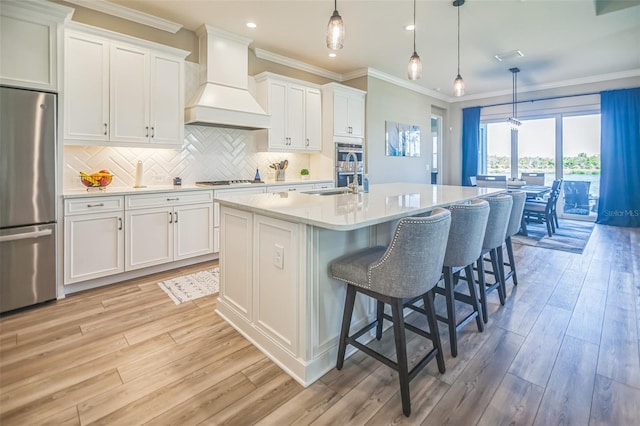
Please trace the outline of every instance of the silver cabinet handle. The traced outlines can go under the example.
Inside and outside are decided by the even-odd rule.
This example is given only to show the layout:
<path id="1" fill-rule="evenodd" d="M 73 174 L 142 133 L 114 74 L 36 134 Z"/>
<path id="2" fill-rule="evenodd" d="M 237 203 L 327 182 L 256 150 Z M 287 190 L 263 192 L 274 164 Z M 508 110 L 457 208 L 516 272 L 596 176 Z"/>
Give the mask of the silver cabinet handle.
<path id="1" fill-rule="evenodd" d="M 104 203 L 99 203 L 97 204 L 87 204 L 88 209 L 89 208 L 100 207 L 104 207 Z"/>
<path id="2" fill-rule="evenodd" d="M 107 135 L 108 126 L 107 123 L 104 123 L 104 135 Z"/>
<path id="3" fill-rule="evenodd" d="M 173 217 L 172 212 L 169 212 L 169 219 L 170 217 L 169 222 L 170 224 L 173 223 Z"/>
<path id="4" fill-rule="evenodd" d="M 175 212 L 175 218 L 174 223 L 178 223 L 178 212 Z"/>
<path id="5" fill-rule="evenodd" d="M 118 217 L 120 218 L 118 218 L 119 224 L 118 230 L 122 230 L 123 229 L 123 225 L 122 218 Z"/>
<path id="6" fill-rule="evenodd" d="M 146 136 L 144 137 L 149 137 L 149 126 L 147 126 L 145 127 L 146 131 Z"/>
<path id="7" fill-rule="evenodd" d="M 155 136 L 155 128 L 153 125 L 151 128 L 151 137 L 154 138 Z"/>
<path id="8" fill-rule="evenodd" d="M 307 138 L 306 141 L 306 145 L 308 148 L 310 141 L 309 143 L 309 138 Z"/>
<path id="9" fill-rule="evenodd" d="M 33 239 L 53 234 L 51 229 L 47 229 L 45 230 L 37 231 L 18 234 L 12 235 L 0 236 L 0 242 L 6 242 L 27 239 Z"/>
<path id="10" fill-rule="evenodd" d="M 175 198 L 167 198 L 166 201 L 179 201 L 179 198 L 177 197 Z"/>

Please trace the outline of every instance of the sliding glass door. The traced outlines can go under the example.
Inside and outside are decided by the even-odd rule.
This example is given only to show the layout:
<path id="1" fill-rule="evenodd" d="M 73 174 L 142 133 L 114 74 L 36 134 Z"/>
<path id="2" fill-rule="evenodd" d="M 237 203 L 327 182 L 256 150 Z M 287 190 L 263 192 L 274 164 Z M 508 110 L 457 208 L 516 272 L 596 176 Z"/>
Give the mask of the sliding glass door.
<path id="1" fill-rule="evenodd" d="M 558 208 L 564 216 L 579 218 L 596 218 L 599 197 L 600 177 L 600 114 L 569 116 L 562 117 L 562 146 L 563 160 L 562 175 L 564 182 L 562 209 Z"/>
<path id="2" fill-rule="evenodd" d="M 597 215 L 600 178 L 600 114 L 556 114 L 521 120 L 522 124 L 518 132 L 511 132 L 505 121 L 481 123 L 480 136 L 478 174 L 506 175 L 508 177 L 520 177 L 522 173 L 544 173 L 544 184 L 550 187 L 554 179 L 564 179 L 563 188 L 557 206 L 558 215 L 571 218 L 593 220 Z"/>

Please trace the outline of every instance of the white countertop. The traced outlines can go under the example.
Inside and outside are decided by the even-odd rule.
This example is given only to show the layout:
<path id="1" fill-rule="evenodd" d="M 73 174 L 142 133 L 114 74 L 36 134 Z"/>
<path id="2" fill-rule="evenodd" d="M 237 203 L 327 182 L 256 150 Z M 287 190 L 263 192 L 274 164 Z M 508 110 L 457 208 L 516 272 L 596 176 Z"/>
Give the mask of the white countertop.
<path id="1" fill-rule="evenodd" d="M 299 192 L 270 193 L 246 195 L 222 195 L 215 198 L 220 204 L 277 218 L 292 222 L 312 225 L 335 230 L 352 230 L 430 211 L 435 207 L 447 206 L 455 203 L 485 195 L 505 192 L 507 189 L 435 185 L 410 183 L 372 184 L 369 193 L 326 195 L 318 195 Z"/>
<path id="2" fill-rule="evenodd" d="M 137 188 L 126 186 L 115 187 L 110 185 L 103 190 L 92 188 L 87 191 L 87 187 L 81 187 L 70 189 L 64 189 L 63 194 L 63 198 L 91 197 L 98 196 L 114 196 L 131 195 L 145 193 L 182 191 L 203 190 L 216 190 L 242 188 L 274 186 L 298 184 L 313 184 L 331 182 L 331 180 L 316 180 L 288 179 L 284 181 L 266 180 L 262 183 L 224 185 L 206 186 L 197 186 L 194 184 L 184 184 L 180 186 L 166 185 L 152 185 L 141 188 Z"/>

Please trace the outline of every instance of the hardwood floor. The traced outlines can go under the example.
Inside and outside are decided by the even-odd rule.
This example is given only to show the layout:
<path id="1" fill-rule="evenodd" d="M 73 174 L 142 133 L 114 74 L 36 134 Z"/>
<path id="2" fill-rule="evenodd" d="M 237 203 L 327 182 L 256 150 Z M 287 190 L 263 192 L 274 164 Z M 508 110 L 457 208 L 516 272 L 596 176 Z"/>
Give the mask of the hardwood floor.
<path id="1" fill-rule="evenodd" d="M 381 425 L 385 424 L 464 425 L 530 424 L 635 425 L 640 417 L 640 229 L 596 226 L 583 255 L 515 245 L 520 286 L 513 288 L 509 280 L 507 304 L 500 307 L 496 294 L 491 295 L 489 323 L 481 334 L 472 322 L 459 333 L 459 357 L 451 359 L 445 326 L 441 328 L 447 372 L 439 375 L 434 361 L 411 382 L 412 416 L 406 419 L 402 414 L 397 373 L 359 352 L 346 361 L 342 371 L 333 370 L 305 390 L 215 314 L 216 295 L 177 305 L 155 284 L 159 281 L 213 266 L 212 262 L 89 291 L 27 311 L 3 316 L 0 320 L 0 425 L 48 424 L 179 425 L 205 424 L 316 425 Z M 414 363 L 427 349 L 425 341 L 408 332 L 408 351 Z M 375 345 L 388 356 L 393 354 L 393 337 L 389 331 Z M 412 322 L 421 323 L 423 319 L 412 313 Z"/>

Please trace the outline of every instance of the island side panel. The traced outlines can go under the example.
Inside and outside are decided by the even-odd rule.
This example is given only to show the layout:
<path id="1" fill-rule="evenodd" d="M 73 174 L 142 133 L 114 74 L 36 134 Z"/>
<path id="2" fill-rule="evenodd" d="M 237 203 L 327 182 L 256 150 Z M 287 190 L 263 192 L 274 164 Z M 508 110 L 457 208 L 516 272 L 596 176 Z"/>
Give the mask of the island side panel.
<path id="1" fill-rule="evenodd" d="M 221 227 L 221 246 L 225 248 L 220 253 L 220 285 L 219 302 L 249 323 L 253 320 L 252 294 L 253 282 L 253 215 L 247 212 L 226 208 L 220 209 L 221 221 L 225 225 Z"/>

